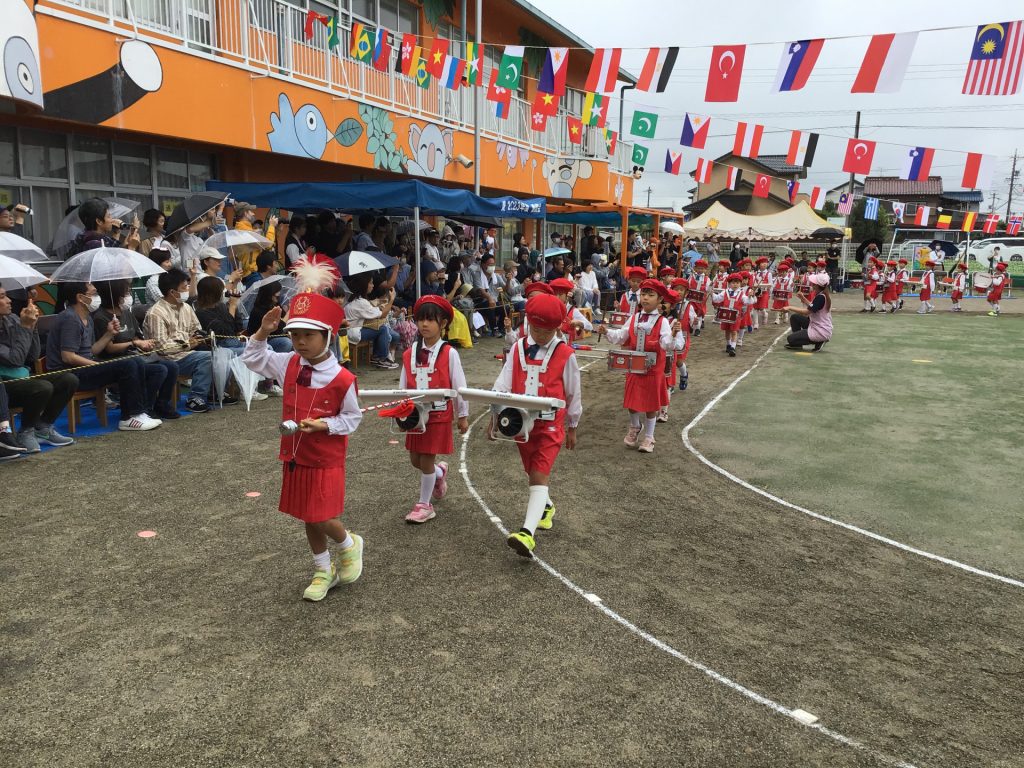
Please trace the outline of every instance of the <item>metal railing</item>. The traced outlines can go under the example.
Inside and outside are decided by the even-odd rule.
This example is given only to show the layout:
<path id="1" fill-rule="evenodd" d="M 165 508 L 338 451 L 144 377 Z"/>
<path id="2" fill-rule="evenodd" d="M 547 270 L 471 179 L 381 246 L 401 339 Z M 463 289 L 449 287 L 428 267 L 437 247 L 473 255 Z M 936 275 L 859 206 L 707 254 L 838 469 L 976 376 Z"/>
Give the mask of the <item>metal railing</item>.
<path id="1" fill-rule="evenodd" d="M 419 116 L 457 129 L 472 131 L 475 88 L 467 87 L 452 91 L 433 80 L 428 88 L 419 88 L 413 79 L 394 70 L 400 47 L 394 40 L 386 72 L 350 58 L 351 23 L 346 13 L 340 17 L 339 44 L 329 49 L 326 25 L 315 23 L 311 40 L 304 37 L 307 10 L 280 0 L 38 0 L 37 7 L 75 10 L 64 18 L 85 17 L 123 33 L 127 26 L 147 39 L 227 61 L 257 73 L 287 80 L 411 116 Z M 531 103 L 514 96 L 507 119 L 496 118 L 493 103 L 483 99 L 480 118 L 481 133 L 489 138 L 560 156 L 609 159 L 613 171 L 628 173 L 631 169 L 626 143 L 621 141 L 613 159 L 609 157 L 599 130 L 588 131 L 583 145 L 569 143 L 565 113 L 549 118 L 543 131 L 531 129 Z"/>

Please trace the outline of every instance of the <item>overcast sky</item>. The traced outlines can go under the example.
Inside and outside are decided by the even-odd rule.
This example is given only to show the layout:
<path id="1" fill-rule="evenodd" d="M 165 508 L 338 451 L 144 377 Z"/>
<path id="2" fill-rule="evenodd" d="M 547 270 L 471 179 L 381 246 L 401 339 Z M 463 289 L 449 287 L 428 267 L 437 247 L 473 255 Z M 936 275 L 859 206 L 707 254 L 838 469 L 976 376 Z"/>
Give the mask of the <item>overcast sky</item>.
<path id="1" fill-rule="evenodd" d="M 849 178 L 840 170 L 847 138 L 853 136 L 855 112 L 861 110 L 861 136 L 879 142 L 872 167 L 872 175 L 898 175 L 908 146 L 936 147 L 932 175 L 942 174 L 945 189 L 959 189 L 967 150 L 998 156 L 993 182 L 997 210 L 1005 209 L 1011 160 L 1015 148 L 1024 151 L 1024 95 L 997 97 L 964 96 L 960 92 L 977 24 L 1024 19 L 1022 0 L 977 0 L 963 3 L 910 0 L 835 0 L 828 2 L 761 0 L 726 0 L 717 4 L 650 0 L 533 0 L 534 5 L 595 47 L 624 47 L 622 66 L 638 76 L 649 46 L 706 46 L 681 49 L 668 90 L 663 94 L 626 91 L 624 134 L 627 139 L 633 108 L 659 113 L 656 140 L 639 140 L 651 148 L 648 170 L 635 185 L 635 204 L 646 205 L 648 186 L 652 206 L 684 204 L 694 181 L 687 175 L 701 155 L 712 159 L 731 150 L 737 119 L 766 125 L 760 154 L 785 154 L 793 128 L 821 133 L 813 165 L 803 185 L 832 188 Z M 871 35 L 958 26 L 966 28 L 920 33 L 901 92 L 894 94 L 850 94 L 850 90 Z M 806 88 L 794 93 L 770 92 L 785 41 L 834 36 L 864 35 L 826 42 Z M 739 100 L 735 103 L 704 103 L 711 45 L 748 43 Z M 711 115 L 710 139 L 704 151 L 681 148 L 678 143 L 684 113 Z M 663 172 L 665 152 L 669 148 L 683 151 L 683 174 L 677 177 Z M 608 124 L 617 130 L 619 101 L 613 100 Z M 1015 193 L 1014 210 L 1024 210 L 1024 196 Z M 986 190 L 986 211 L 993 190 Z"/>

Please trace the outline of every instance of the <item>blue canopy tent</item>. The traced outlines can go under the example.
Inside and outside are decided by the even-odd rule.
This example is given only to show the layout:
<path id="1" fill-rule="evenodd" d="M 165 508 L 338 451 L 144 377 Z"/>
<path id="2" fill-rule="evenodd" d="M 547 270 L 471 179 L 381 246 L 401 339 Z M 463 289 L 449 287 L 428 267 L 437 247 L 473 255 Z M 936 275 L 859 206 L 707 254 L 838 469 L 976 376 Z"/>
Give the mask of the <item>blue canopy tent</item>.
<path id="1" fill-rule="evenodd" d="M 275 207 L 288 210 L 323 209 L 358 211 L 372 210 L 391 215 L 411 216 L 416 219 L 415 239 L 417 297 L 421 292 L 419 263 L 420 259 L 419 219 L 421 215 L 458 216 L 529 219 L 544 219 L 546 214 L 546 201 L 544 197 L 526 198 L 507 196 L 488 198 L 476 195 L 468 190 L 434 186 L 416 179 L 397 181 L 367 182 L 312 182 L 254 183 L 208 180 L 206 189 L 227 192 L 233 197 L 262 207 Z"/>

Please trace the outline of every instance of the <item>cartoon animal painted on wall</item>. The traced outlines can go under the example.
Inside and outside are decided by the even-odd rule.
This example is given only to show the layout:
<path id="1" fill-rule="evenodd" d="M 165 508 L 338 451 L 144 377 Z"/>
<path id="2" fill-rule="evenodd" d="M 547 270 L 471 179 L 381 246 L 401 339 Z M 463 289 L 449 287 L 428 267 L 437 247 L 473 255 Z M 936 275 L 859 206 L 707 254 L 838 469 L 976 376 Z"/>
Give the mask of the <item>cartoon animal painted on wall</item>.
<path id="1" fill-rule="evenodd" d="M 446 168 L 453 156 L 454 136 L 452 129 L 440 129 L 437 125 L 429 124 L 422 126 L 411 124 L 409 131 L 409 144 L 412 156 L 408 163 L 408 173 L 438 179 L 444 178 Z"/>
<path id="2" fill-rule="evenodd" d="M 302 105 L 297 111 L 293 111 L 289 97 L 282 92 L 279 96 L 278 113 L 270 114 L 271 130 L 267 135 L 271 150 L 278 153 L 321 159 L 325 151 L 331 134 L 319 109 L 311 104 Z"/>
<path id="3" fill-rule="evenodd" d="M 39 53 L 38 34 L 34 14 L 23 0 L 5 4 L 3 30 L 0 34 L 0 96 L 28 102 L 38 107 L 43 106 Z"/>
<path id="4" fill-rule="evenodd" d="M 547 181 L 552 195 L 559 198 L 572 198 L 577 180 L 590 178 L 593 172 L 592 164 L 587 160 L 549 157 L 544 162 L 542 169 L 542 174 Z"/>

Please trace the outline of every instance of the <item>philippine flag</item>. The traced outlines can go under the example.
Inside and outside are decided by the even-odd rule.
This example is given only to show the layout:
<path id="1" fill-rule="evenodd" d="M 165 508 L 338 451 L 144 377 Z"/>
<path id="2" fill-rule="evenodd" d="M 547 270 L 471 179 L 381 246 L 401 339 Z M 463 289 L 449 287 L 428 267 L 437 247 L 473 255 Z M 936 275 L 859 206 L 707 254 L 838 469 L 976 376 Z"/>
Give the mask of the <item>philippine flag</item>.
<path id="1" fill-rule="evenodd" d="M 699 115 L 692 115 L 688 113 L 685 115 L 680 144 L 683 146 L 691 147 L 697 149 L 704 149 L 708 137 L 710 122 L 710 117 Z"/>
<path id="2" fill-rule="evenodd" d="M 665 164 L 665 171 L 674 175 L 679 175 L 681 168 L 682 152 L 678 153 L 671 150 L 667 150 Z"/>
<path id="3" fill-rule="evenodd" d="M 800 90 L 805 86 L 821 51 L 824 41 L 823 39 L 797 41 L 787 44 L 783 52 L 778 68 L 773 90 L 777 92 Z"/>
<path id="4" fill-rule="evenodd" d="M 745 122 L 738 122 L 734 142 L 733 154 L 738 156 L 756 158 L 759 153 L 760 142 L 763 134 L 764 126 L 757 124 L 749 124 Z"/>
<path id="5" fill-rule="evenodd" d="M 697 162 L 696 170 L 694 175 L 697 182 L 703 184 L 710 183 L 714 164 L 713 161 L 707 160 L 703 158 L 699 158 Z"/>
<path id="6" fill-rule="evenodd" d="M 904 162 L 901 174 L 901 178 L 905 180 L 916 181 L 922 181 L 927 180 L 929 176 L 934 155 L 934 149 L 923 147 L 915 147 L 910 149 Z"/>

